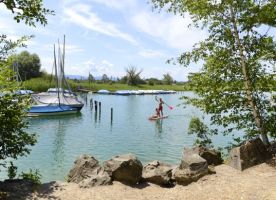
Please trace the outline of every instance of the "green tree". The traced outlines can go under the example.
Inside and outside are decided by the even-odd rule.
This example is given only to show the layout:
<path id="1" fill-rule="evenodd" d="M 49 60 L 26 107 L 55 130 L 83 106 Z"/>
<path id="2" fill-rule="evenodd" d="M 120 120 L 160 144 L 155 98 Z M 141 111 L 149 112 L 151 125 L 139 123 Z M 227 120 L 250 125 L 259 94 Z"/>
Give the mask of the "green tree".
<path id="1" fill-rule="evenodd" d="M 162 81 L 156 78 L 148 78 L 150 79 L 146 79 L 146 82 L 150 85 L 161 85 L 164 83 Z"/>
<path id="2" fill-rule="evenodd" d="M 172 77 L 169 73 L 167 73 L 163 75 L 163 80 L 164 84 L 169 85 L 171 85 L 173 82 L 174 81 Z"/>
<path id="3" fill-rule="evenodd" d="M 127 84 L 130 85 L 138 85 L 141 81 L 140 74 L 141 74 L 143 70 L 141 69 L 139 72 L 136 67 L 132 65 L 129 66 L 129 67 L 124 70 L 126 70 Z"/>
<path id="4" fill-rule="evenodd" d="M 197 138 L 194 144 L 202 146 L 209 148 L 213 148 L 212 141 L 210 137 L 211 136 L 217 133 L 211 133 L 207 126 L 198 118 L 194 117 L 191 120 L 189 125 L 188 134 L 194 134 L 198 137 Z"/>
<path id="5" fill-rule="evenodd" d="M 101 80 L 103 83 L 107 83 L 109 80 L 108 76 L 105 74 L 103 74 Z"/>
<path id="6" fill-rule="evenodd" d="M 40 59 L 38 55 L 36 54 L 31 54 L 27 51 L 24 51 L 20 53 L 21 54 L 11 56 L 10 59 L 12 59 L 13 63 L 13 68 L 16 68 L 19 77 L 20 76 L 22 80 L 23 81 L 28 80 L 28 79 L 37 77 L 41 76 L 40 68 L 41 66 Z"/>
<path id="7" fill-rule="evenodd" d="M 11 158 L 16 159 L 20 156 L 27 155 L 30 151 L 29 145 L 35 145 L 36 139 L 34 134 L 27 134 L 26 129 L 28 124 L 25 119 L 30 101 L 29 97 L 16 95 L 14 92 L 18 89 L 18 84 L 13 78 L 15 75 L 11 68 L 12 64 L 10 60 L 6 59 L 13 53 L 17 47 L 25 47 L 24 42 L 31 37 L 24 36 L 18 40 L 14 41 L 7 39 L 7 35 L 0 35 L 0 112 L 0 166 L 6 167 L 6 158 Z M 41 0 L 28 0 L 24 1 L 18 0 L 0 0 L 0 5 L 5 5 L 7 9 L 11 11 L 15 15 L 14 19 L 18 22 L 22 21 L 31 26 L 35 26 L 35 22 L 39 22 L 43 25 L 46 25 L 47 21 L 45 17 L 48 14 L 53 14 L 53 11 L 43 8 Z M 11 167 L 14 169 L 16 168 L 11 163 Z"/>
<path id="8" fill-rule="evenodd" d="M 1 84 L 0 93 L 4 94 L 0 96 L 0 101 L 0 148 L 0 165 L 6 167 L 6 163 L 5 158 L 11 158 L 16 159 L 20 156 L 22 156 L 29 153 L 30 151 L 29 145 L 34 145 L 36 141 L 36 138 L 34 134 L 27 134 L 26 130 L 28 123 L 24 118 L 26 117 L 26 111 L 28 108 L 30 102 L 30 98 L 20 95 L 13 94 L 18 89 L 17 84 L 13 78 L 14 74 L 10 67 L 10 63 L 6 62 L 0 62 L 0 86 Z"/>
<path id="9" fill-rule="evenodd" d="M 276 137 L 276 122 L 275 108 L 270 103 L 263 87 L 258 87 L 258 84 L 268 76 L 269 68 L 273 67 L 268 62 L 275 62 L 276 58 L 276 46 L 274 38 L 270 36 L 268 31 L 271 26 L 276 26 L 276 0 L 270 0 L 255 1 L 249 0 L 234 0 L 220 1 L 216 0 L 212 1 L 202 0 L 195 1 L 191 0 L 152 0 L 153 4 L 156 8 L 166 8 L 170 12 L 178 13 L 183 16 L 188 13 L 191 18 L 193 26 L 208 30 L 209 35 L 205 40 L 200 42 L 195 45 L 192 51 L 183 53 L 177 60 L 177 62 L 187 67 L 192 62 L 203 61 L 203 66 L 201 71 L 190 77 L 190 83 L 199 98 L 194 98 L 184 97 L 187 103 L 190 103 L 200 108 L 210 115 L 212 124 L 222 125 L 225 129 L 224 133 L 226 134 L 235 130 L 241 130 L 245 132 L 247 137 L 252 137 L 259 134 L 266 145 L 269 145 L 268 135 Z M 272 87 L 265 89 L 268 91 L 275 90 L 275 80 L 269 80 L 273 81 Z M 268 29 L 263 35 L 261 26 Z"/>
<path id="10" fill-rule="evenodd" d="M 88 80 L 89 84 L 95 81 L 95 79 L 91 73 L 89 72 Z"/>
<path id="11" fill-rule="evenodd" d="M 122 84 L 127 84 L 127 80 L 128 80 L 127 76 L 123 76 L 122 78 L 117 81 Z"/>

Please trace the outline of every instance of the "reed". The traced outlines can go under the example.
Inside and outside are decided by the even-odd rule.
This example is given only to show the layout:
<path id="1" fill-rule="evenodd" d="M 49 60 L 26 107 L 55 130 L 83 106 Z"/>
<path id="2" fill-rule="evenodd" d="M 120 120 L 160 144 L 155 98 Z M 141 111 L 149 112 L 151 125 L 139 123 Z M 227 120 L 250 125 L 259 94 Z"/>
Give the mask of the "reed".
<path id="1" fill-rule="evenodd" d="M 153 85 L 143 84 L 135 86 L 131 86 L 126 84 L 116 83 L 90 83 L 87 81 L 80 81 L 68 80 L 68 82 L 70 86 L 73 91 L 77 91 L 79 88 L 88 90 L 93 91 L 97 91 L 103 89 L 113 92 L 117 90 L 167 90 L 184 91 L 188 88 L 184 85 Z M 55 84 L 53 80 L 52 80 L 48 77 L 41 77 L 39 78 L 35 78 L 28 80 L 23 83 L 24 89 L 27 89 L 32 90 L 36 92 L 40 92 L 47 91 L 47 89 L 51 87 L 55 87 Z"/>

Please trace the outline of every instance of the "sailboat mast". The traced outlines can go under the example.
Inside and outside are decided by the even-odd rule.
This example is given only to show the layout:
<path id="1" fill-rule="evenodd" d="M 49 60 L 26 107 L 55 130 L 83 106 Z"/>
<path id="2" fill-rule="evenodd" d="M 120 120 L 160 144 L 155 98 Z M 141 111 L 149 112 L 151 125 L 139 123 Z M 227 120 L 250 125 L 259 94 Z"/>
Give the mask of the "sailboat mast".
<path id="1" fill-rule="evenodd" d="M 68 83 L 66 79 L 64 70 L 65 62 L 65 36 L 64 34 L 63 47 L 63 58 L 62 73 L 64 83 L 68 89 L 71 94 L 72 91 L 69 84 Z"/>
<path id="2" fill-rule="evenodd" d="M 57 68 L 56 55 L 55 48 L 55 44 L 54 46 L 54 63 L 55 71 L 56 83 L 58 98 L 58 104 L 60 107 L 60 103 L 59 88 L 58 73 Z"/>

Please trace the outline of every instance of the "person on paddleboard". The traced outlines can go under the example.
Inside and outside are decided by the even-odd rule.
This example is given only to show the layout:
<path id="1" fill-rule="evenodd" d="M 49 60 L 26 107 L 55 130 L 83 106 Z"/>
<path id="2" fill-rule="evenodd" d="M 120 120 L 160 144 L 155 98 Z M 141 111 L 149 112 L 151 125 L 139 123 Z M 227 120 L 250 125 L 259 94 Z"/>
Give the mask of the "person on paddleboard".
<path id="1" fill-rule="evenodd" d="M 163 117 L 163 108 L 164 100 L 163 102 L 162 98 L 158 98 L 160 99 L 156 101 L 160 102 L 159 103 L 159 107 L 158 108 L 160 113 L 160 117 Z"/>
<path id="2" fill-rule="evenodd" d="M 159 107 L 155 109 L 155 114 L 150 117 L 149 119 L 155 119 L 160 118 L 160 114 Z"/>

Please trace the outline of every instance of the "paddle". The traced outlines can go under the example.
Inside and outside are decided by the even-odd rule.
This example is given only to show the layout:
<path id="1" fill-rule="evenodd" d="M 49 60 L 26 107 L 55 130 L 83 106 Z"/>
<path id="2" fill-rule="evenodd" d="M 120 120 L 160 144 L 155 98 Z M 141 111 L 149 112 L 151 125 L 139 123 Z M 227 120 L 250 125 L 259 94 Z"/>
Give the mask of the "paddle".
<path id="1" fill-rule="evenodd" d="M 173 108 L 173 107 L 168 105 L 168 104 L 164 102 L 164 103 L 171 111 Z"/>
<path id="2" fill-rule="evenodd" d="M 163 101 L 163 102 L 171 111 L 173 108 L 173 107 L 168 105 L 167 103 Z M 159 97 L 155 96 L 155 100 L 159 102 L 159 100 L 157 98 L 161 99 Z"/>

